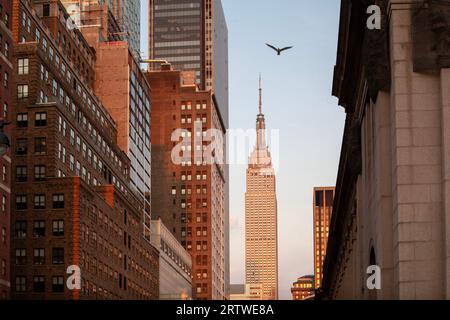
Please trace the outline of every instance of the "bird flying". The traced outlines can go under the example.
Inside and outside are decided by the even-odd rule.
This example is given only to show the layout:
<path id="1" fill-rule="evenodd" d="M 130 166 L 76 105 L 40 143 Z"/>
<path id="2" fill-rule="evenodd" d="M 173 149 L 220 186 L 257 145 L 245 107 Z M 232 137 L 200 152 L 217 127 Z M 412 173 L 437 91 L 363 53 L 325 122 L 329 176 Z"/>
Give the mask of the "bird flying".
<path id="1" fill-rule="evenodd" d="M 282 52 L 293 48 L 293 46 L 286 47 L 282 48 L 277 48 L 274 46 L 267 43 L 266 44 L 266 45 L 276 51 L 278 56 L 280 56 Z"/>

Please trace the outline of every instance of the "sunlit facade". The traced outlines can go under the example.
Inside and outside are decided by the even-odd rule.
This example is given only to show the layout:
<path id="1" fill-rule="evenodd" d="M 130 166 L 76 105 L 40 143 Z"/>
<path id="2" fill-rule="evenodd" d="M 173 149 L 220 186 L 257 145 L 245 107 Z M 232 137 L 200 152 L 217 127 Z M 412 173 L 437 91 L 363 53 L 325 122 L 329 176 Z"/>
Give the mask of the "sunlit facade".
<path id="1" fill-rule="evenodd" d="M 330 222 L 333 209 L 333 204 L 335 188 L 333 187 L 319 187 L 314 189 L 314 197 L 313 202 L 314 218 L 313 216 L 314 224 L 314 249 L 315 287 L 319 288 L 322 280 L 323 264 L 325 259 L 327 247 Z"/>
<path id="2" fill-rule="evenodd" d="M 245 214 L 246 220 L 245 225 L 246 247 L 245 257 L 246 265 L 246 284 L 262 284 L 262 300 L 277 300 L 278 296 L 278 272 L 277 227 L 277 206 L 275 173 L 272 164 L 271 155 L 266 144 L 265 137 L 265 119 L 262 112 L 261 93 L 262 91 L 260 87 L 260 100 L 259 113 L 257 117 L 257 142 L 255 148 L 250 157 L 247 172 L 247 187 L 245 197 Z"/>
<path id="3" fill-rule="evenodd" d="M 308 275 L 306 276 L 300 277 L 293 285 L 291 289 L 292 297 L 293 300 L 303 300 L 310 299 L 315 296 L 314 295 L 315 290 L 314 289 L 314 276 L 312 275 Z"/>

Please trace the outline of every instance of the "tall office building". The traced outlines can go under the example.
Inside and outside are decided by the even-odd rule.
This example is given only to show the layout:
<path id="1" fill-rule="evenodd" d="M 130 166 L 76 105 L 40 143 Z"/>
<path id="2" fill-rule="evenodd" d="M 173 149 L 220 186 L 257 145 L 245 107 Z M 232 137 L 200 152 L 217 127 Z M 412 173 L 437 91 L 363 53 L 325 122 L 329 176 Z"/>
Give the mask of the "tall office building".
<path id="1" fill-rule="evenodd" d="M 68 14 L 58 0 L 13 0 L 12 30 L 14 47 L 13 62 L 16 82 L 13 91 L 13 129 L 12 150 L 13 154 L 12 211 L 12 295 L 14 299 L 157 299 L 159 295 L 158 252 L 143 236 L 142 212 L 145 204 L 141 196 L 130 185 L 130 160 L 120 147 L 118 141 L 118 125 L 94 93 L 93 86 L 96 59 L 93 51 L 79 30 L 67 28 Z M 79 267 L 81 274 L 80 287 L 65 285 L 72 267 Z"/>
<path id="2" fill-rule="evenodd" d="M 152 214 L 155 219 L 160 218 L 166 226 L 185 247 L 192 257 L 193 294 L 195 299 L 221 300 L 227 298 L 227 262 L 226 249 L 228 245 L 226 241 L 228 232 L 226 224 L 225 189 L 226 184 L 225 167 L 222 163 L 212 164 L 207 162 L 208 150 L 211 143 L 208 137 L 210 129 L 225 133 L 225 127 L 219 116 L 219 111 L 210 91 L 199 90 L 195 84 L 194 73 L 188 72 L 172 71 L 169 65 L 164 65 L 160 71 L 149 72 L 148 77 L 151 88 L 152 108 L 151 131 L 152 145 Z M 192 157 L 173 161 L 173 151 L 178 147 Z M 181 129 L 182 143 L 172 141 L 172 135 L 177 128 Z M 214 151 L 217 155 L 223 152 L 224 146 L 220 146 Z"/>
<path id="3" fill-rule="evenodd" d="M 0 179 L 0 199 L 1 203 L 0 214 L 0 288 L 0 300 L 8 298 L 10 293 L 10 205 L 11 186 L 10 184 L 11 170 L 11 154 L 9 148 L 0 153 L 0 169 L 3 171 Z M 0 87 L 0 104 L 1 108 L 0 115 L 0 121 L 8 122 L 11 118 L 11 104 L 13 85 L 11 80 L 13 73 L 11 20 L 12 15 L 11 10 L 11 0 L 0 0 L 0 58 L 0 76 L 2 80 L 2 84 Z M 11 139 L 11 125 L 4 127 L 4 133 Z"/>
<path id="4" fill-rule="evenodd" d="M 229 126 L 228 46 L 228 30 L 221 0 L 149 0 L 149 56 L 153 59 L 164 59 L 169 61 L 175 70 L 195 72 L 195 80 L 201 90 L 212 90 L 218 111 L 218 115 L 227 130 Z M 228 165 L 224 165 L 225 187 L 225 230 L 229 230 L 229 172 Z M 226 269 L 226 275 L 227 293 L 229 290 L 229 231 L 225 235 Z M 151 69 L 158 69 L 159 65 L 153 64 Z"/>
<path id="5" fill-rule="evenodd" d="M 149 0 L 149 54 L 152 59 L 166 59 L 176 70 L 185 71 L 195 71 L 196 82 L 202 90 L 212 89 L 217 101 L 221 116 L 228 128 L 228 30 L 221 0 Z"/>
<path id="6" fill-rule="evenodd" d="M 69 14 L 74 15 L 81 13 L 81 15 L 86 12 L 98 10 L 99 6 L 98 5 L 106 4 L 113 15 L 119 26 L 121 31 L 120 32 L 121 36 L 129 43 L 131 52 L 135 55 L 140 53 L 140 0 L 61 0 L 66 7 Z M 74 21 L 78 21 L 81 19 L 75 17 Z"/>
<path id="7" fill-rule="evenodd" d="M 323 267 L 327 249 L 329 229 L 333 207 L 335 188 L 333 187 L 319 187 L 314 189 L 313 205 L 314 241 L 314 263 L 315 287 L 318 288 L 321 286 Z"/>
<path id="8" fill-rule="evenodd" d="M 246 247 L 246 284 L 261 284 L 263 287 L 263 299 L 268 300 L 274 300 L 278 299 L 278 250 L 277 227 L 277 211 L 276 180 L 271 157 L 265 138 L 265 118 L 262 112 L 262 91 L 260 83 L 259 113 L 257 117 L 256 127 L 257 131 L 257 139 L 255 148 L 250 157 L 247 172 L 247 188 L 245 196 L 245 212 L 246 220 L 245 225 Z"/>

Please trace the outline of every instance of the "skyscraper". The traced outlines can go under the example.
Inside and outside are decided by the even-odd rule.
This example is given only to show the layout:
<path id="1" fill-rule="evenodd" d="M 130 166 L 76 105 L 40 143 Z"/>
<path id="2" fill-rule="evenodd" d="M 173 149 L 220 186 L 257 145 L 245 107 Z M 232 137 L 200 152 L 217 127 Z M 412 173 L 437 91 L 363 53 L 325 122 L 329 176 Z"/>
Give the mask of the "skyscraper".
<path id="1" fill-rule="evenodd" d="M 246 284 L 261 284 L 263 288 L 263 299 L 268 300 L 276 300 L 278 297 L 278 260 L 277 219 L 277 209 L 276 186 L 275 172 L 272 165 L 271 155 L 265 140 L 265 118 L 262 112 L 262 89 L 260 80 L 259 99 L 259 113 L 257 117 L 256 127 L 257 131 L 257 139 L 255 148 L 250 157 L 247 172 L 247 188 L 245 196 L 245 212 L 246 220 L 245 224 L 246 246 Z"/>
<path id="2" fill-rule="evenodd" d="M 61 0 L 71 15 L 76 14 L 79 12 L 84 12 L 98 9 L 98 4 L 107 4 L 109 9 L 117 22 L 121 30 L 121 34 L 125 40 L 129 43 L 131 52 L 135 55 L 136 53 L 140 53 L 140 0 L 65 0 Z"/>
<path id="3" fill-rule="evenodd" d="M 149 54 L 152 59 L 164 59 L 169 61 L 176 70 L 195 72 L 196 82 L 202 90 L 212 89 L 217 101 L 221 116 L 228 128 L 228 30 L 221 0 L 149 0 Z"/>
<path id="4" fill-rule="evenodd" d="M 317 288 L 321 287 L 323 265 L 327 249 L 329 229 L 333 207 L 335 188 L 333 187 L 319 187 L 314 189 L 313 209 L 314 213 L 313 219 L 314 227 L 314 263 L 315 287 Z"/>

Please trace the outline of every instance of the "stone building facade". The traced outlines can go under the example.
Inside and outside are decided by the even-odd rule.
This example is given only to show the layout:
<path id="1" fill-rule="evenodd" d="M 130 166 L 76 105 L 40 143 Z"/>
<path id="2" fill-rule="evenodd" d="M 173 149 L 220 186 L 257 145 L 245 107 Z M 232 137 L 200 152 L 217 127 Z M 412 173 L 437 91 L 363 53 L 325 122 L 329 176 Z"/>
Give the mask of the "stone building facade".
<path id="1" fill-rule="evenodd" d="M 347 115 L 326 259 L 323 282 L 319 294 L 324 299 L 450 299 L 450 40 L 450 1 L 423 1 L 401 0 L 370 1 L 342 0 L 338 50 L 333 89 Z M 378 4 L 382 11 L 381 30 L 370 30 L 365 26 L 369 16 L 366 12 L 369 4 Z M 371 264 L 381 267 L 381 290 L 369 290 L 366 285 L 367 269 Z"/>

